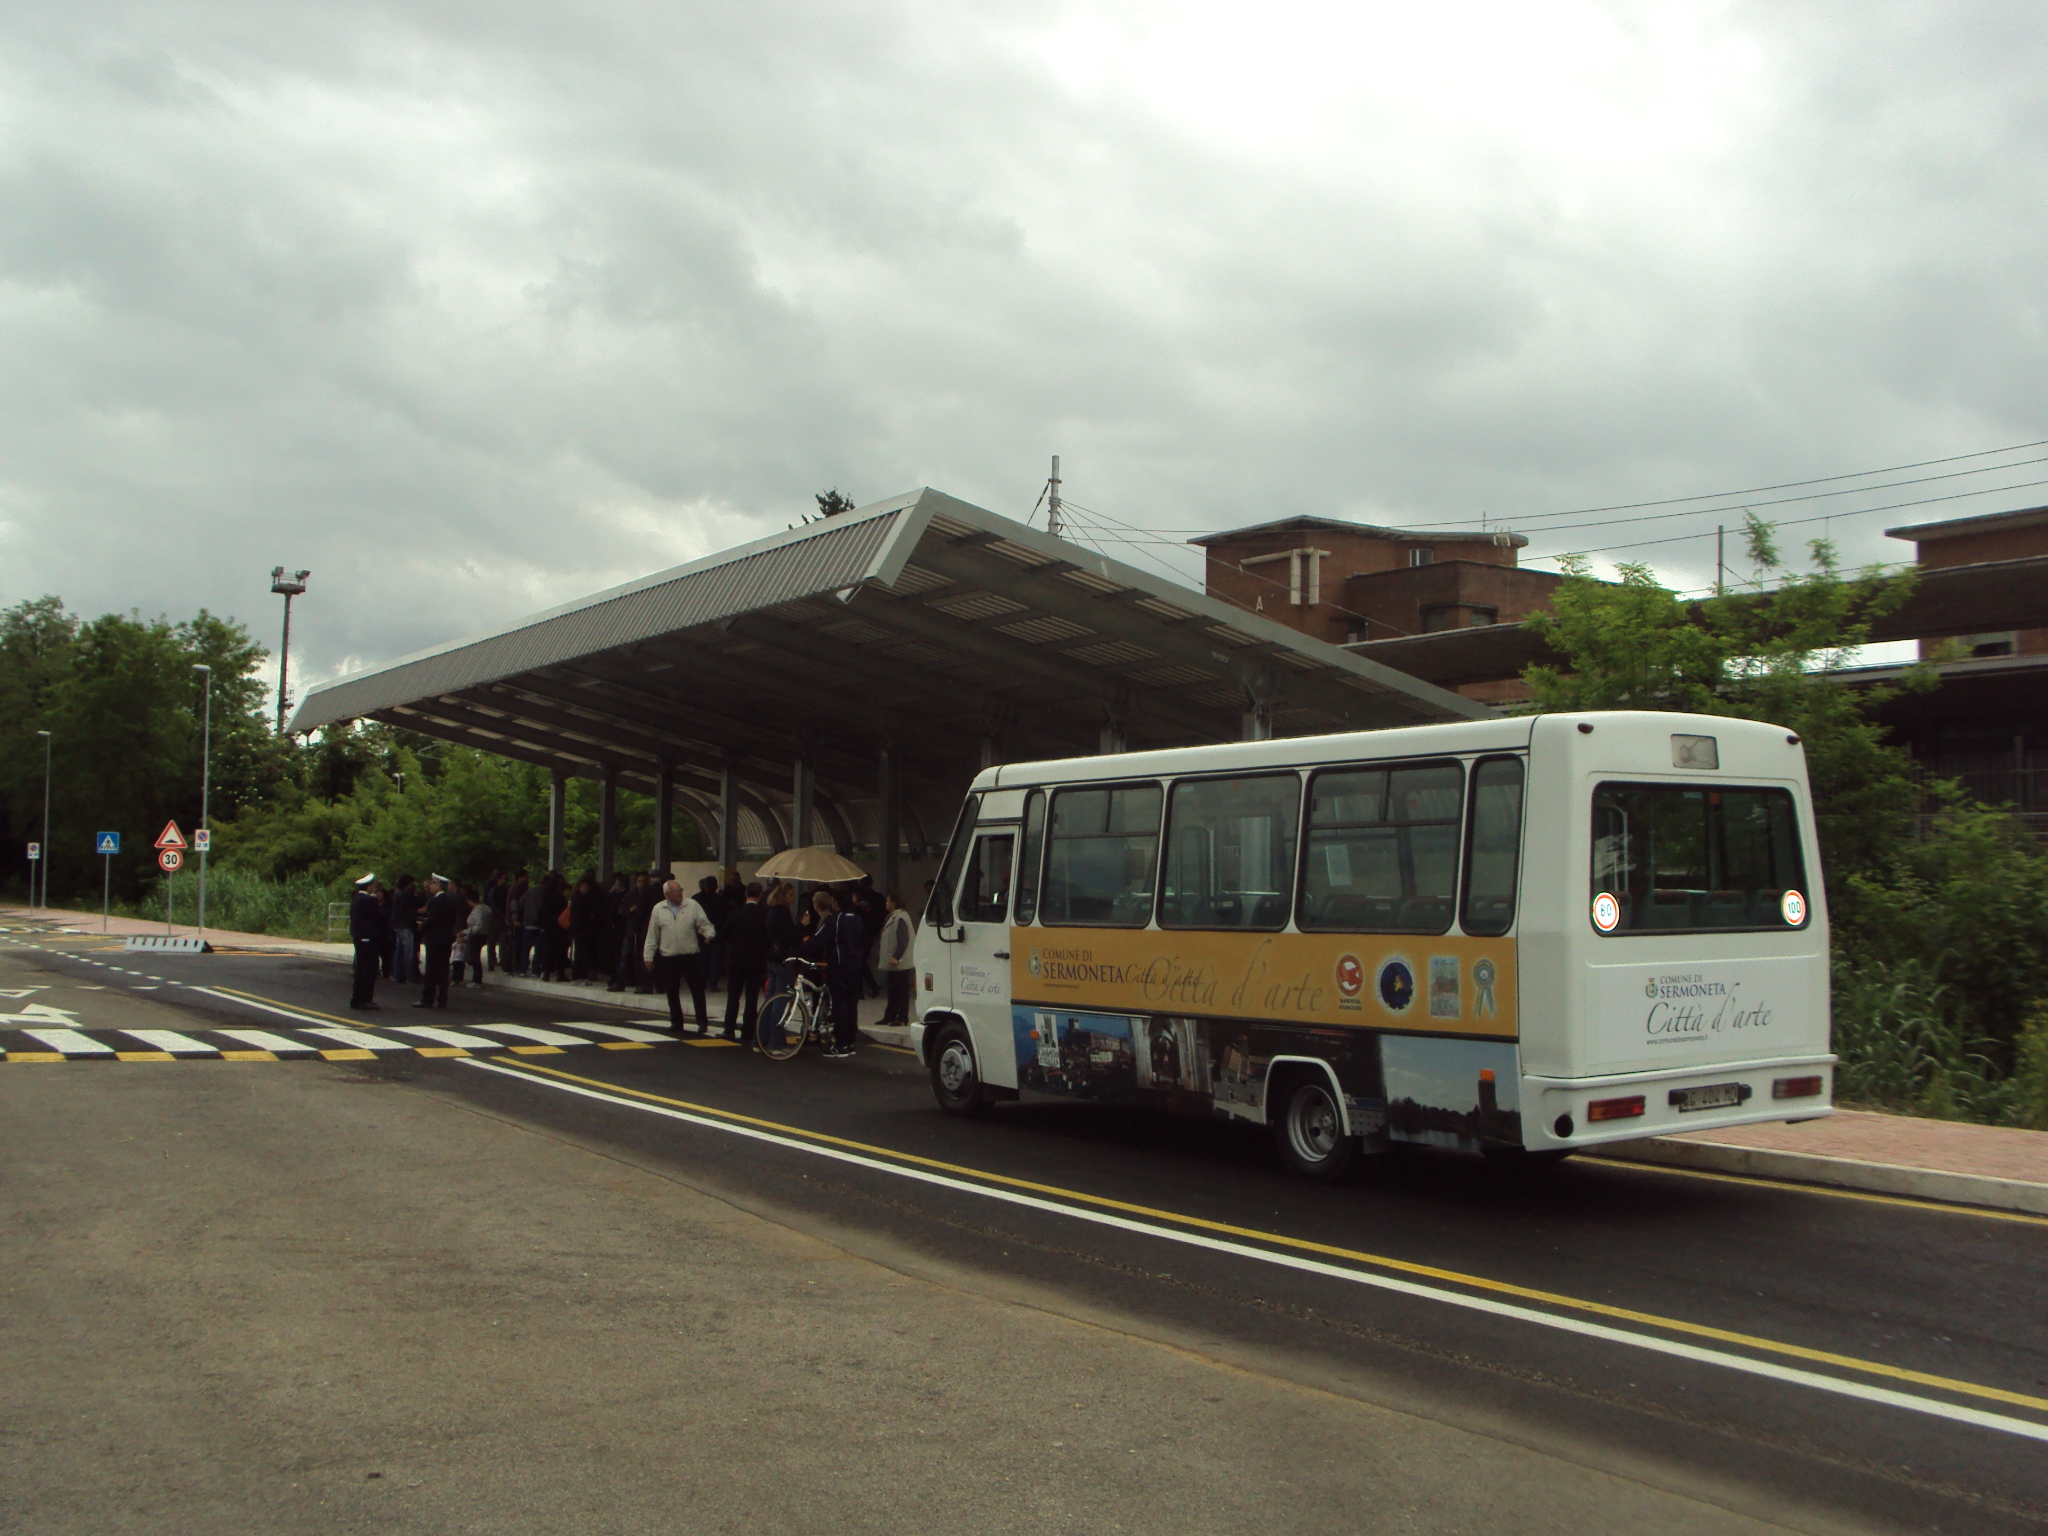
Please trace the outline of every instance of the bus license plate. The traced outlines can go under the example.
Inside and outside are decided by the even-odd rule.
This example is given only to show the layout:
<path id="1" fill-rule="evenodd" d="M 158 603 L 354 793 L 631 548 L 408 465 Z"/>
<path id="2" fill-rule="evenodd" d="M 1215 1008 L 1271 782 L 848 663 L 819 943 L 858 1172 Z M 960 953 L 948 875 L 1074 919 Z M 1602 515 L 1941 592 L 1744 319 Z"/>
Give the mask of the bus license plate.
<path id="1" fill-rule="evenodd" d="M 1672 1090 L 1668 1096 L 1669 1105 L 1681 1112 L 1687 1112 L 1738 1106 L 1743 1100 L 1742 1085 L 1737 1082 Z"/>

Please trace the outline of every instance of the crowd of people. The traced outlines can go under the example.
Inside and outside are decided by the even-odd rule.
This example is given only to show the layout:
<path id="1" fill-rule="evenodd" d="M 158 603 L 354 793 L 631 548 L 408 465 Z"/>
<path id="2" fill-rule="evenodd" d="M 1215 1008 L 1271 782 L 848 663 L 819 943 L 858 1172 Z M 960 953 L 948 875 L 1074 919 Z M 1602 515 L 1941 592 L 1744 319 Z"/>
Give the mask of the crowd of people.
<path id="1" fill-rule="evenodd" d="M 606 883 L 592 870 L 573 883 L 554 870 L 535 879 L 523 870 L 491 873 L 480 888 L 436 873 L 421 881 L 402 873 L 387 887 L 373 872 L 357 881 L 349 912 L 355 967 L 352 1008 L 373 1010 L 379 977 L 421 989 L 414 1008 L 446 1008 L 450 987 L 483 986 L 486 971 L 607 987 L 611 992 L 666 993 L 670 1028 L 680 1035 L 687 1028 L 680 994 L 688 989 L 697 1035 L 709 1034 L 708 991 L 724 992 L 723 1037 L 750 1042 L 775 970 L 799 958 L 819 964 L 832 1001 L 835 1036 L 829 1057 L 853 1054 L 860 998 L 887 993 L 883 1023 L 909 1023 L 914 920 L 898 894 L 877 892 L 871 878 L 812 890 L 805 901 L 789 882 L 745 883 L 729 870 L 724 881 L 706 875 L 693 894 L 660 872 L 615 875 Z"/>

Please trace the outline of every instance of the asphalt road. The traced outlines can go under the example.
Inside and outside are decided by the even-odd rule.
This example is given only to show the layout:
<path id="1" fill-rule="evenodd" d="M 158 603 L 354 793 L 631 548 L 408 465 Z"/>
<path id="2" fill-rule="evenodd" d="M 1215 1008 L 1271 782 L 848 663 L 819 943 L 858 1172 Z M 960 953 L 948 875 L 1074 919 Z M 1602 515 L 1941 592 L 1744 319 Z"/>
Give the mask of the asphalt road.
<path id="1" fill-rule="evenodd" d="M 1290 1181 L 1258 1133 L 1091 1106 L 1013 1105 L 972 1123 L 939 1116 L 910 1056 L 870 1046 L 851 1062 L 772 1062 L 738 1049 L 647 1042 L 647 1017 L 488 989 L 457 993 L 447 1012 L 351 1014 L 341 966 L 266 956 L 126 957 L 97 940 L 0 937 L 0 1130 L 9 1162 L 8 1287 L 0 1524 L 58 1531 L 87 1474 L 24 1484 L 19 1471 L 86 1453 L 37 1410 L 46 1359 L 18 1288 L 45 1256 L 29 1232 L 65 1230 L 67 1207 L 50 1192 L 163 1175 L 153 1164 L 50 1158 L 25 1183 L 18 1136 L 29 1123 L 150 1124 L 153 1141 L 251 1117 L 247 1154 L 209 1138 L 210 1179 L 273 1191 L 280 1166 L 346 1166 L 398 1209 L 429 1195 L 544 1213 L 564 1230 L 599 1216 L 572 1198 L 591 1160 L 662 1191 L 604 1211 L 590 1244 L 691 1223 L 719 1230 L 734 1262 L 696 1279 L 703 1292 L 771 1298 L 755 1328 L 806 1288 L 817 1244 L 841 1262 L 843 1329 L 884 1340 L 827 1411 L 859 1429 L 873 1406 L 918 1427 L 920 1493 L 891 1441 L 880 1484 L 843 1465 L 820 1485 L 839 1529 L 1742 1529 L 2029 1530 L 2048 1522 L 2048 1221 L 1590 1161 L 1525 1171 L 1433 1152 L 1382 1158 L 1341 1188 Z M 576 1327 L 648 1328 L 637 1266 L 704 1265 L 702 1242 L 676 1235 L 676 1247 L 574 1279 Z M 585 1500 L 590 1529 L 742 1529 L 807 1476 L 776 1460 L 776 1479 L 713 1519 Z M 770 1334 L 721 1366 L 747 1412 L 770 1415 L 795 1390 Z M 351 1423 L 397 1421 L 461 1372 L 392 1366 L 413 1396 L 365 1397 Z M 92 1289 L 130 1260 L 111 1242 L 59 1245 L 71 1267 L 47 1285 Z M 514 1479 L 475 1524 L 450 1529 L 541 1529 L 528 1480 Z M 396 1090 L 391 1142 L 328 1105 L 355 1102 L 332 1084 Z M 562 1370 L 564 1403 L 588 1394 L 536 1315 L 519 1371 Z M 50 1400 L 89 1422 L 106 1415 L 86 1376 L 71 1367 Z M 517 1146 L 480 1189 L 471 1147 L 481 1125 Z M 931 1372 L 973 1399 L 962 1420 L 935 1416 Z M 493 1252 L 468 1228 L 447 1252 L 486 1269 Z M 222 1242 L 237 1222 L 230 1198 L 203 1225 Z M 464 1487 L 448 1450 L 427 1484 Z M 336 1493 L 335 1518 L 387 1518 Z M 388 1317 L 410 1305 L 402 1288 L 379 1302 Z M 297 1139 L 267 1148 L 276 1121 Z"/>

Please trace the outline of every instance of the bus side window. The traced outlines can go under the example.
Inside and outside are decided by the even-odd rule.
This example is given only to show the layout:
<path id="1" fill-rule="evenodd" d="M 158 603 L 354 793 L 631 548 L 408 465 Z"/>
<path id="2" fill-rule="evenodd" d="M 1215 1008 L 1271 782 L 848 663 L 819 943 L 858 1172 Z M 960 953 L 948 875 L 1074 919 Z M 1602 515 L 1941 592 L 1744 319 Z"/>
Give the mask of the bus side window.
<path id="1" fill-rule="evenodd" d="M 977 838 L 960 892 L 958 918 L 960 922 L 1001 923 L 1005 917 L 1011 880 L 1014 833 L 986 833 Z"/>
<path id="2" fill-rule="evenodd" d="M 1520 759 L 1512 757 L 1484 758 L 1473 768 L 1462 927 L 1467 934 L 1498 935 L 1507 933 L 1514 923 L 1522 816 L 1524 770 Z"/>
<path id="3" fill-rule="evenodd" d="M 1028 798 L 1024 819 L 1021 857 L 1016 877 L 1016 896 L 1014 924 L 1030 925 L 1036 916 L 1045 824 L 1046 797 L 1043 791 L 1033 789 Z"/>
<path id="4" fill-rule="evenodd" d="M 1300 803 L 1300 776 L 1289 773 L 1239 779 L 1185 780 L 1174 785 L 1170 802 L 1168 845 L 1160 906 L 1162 927 L 1280 931 L 1287 923 Z"/>
<path id="5" fill-rule="evenodd" d="M 980 795 L 970 793 L 965 799 L 946 855 L 935 881 L 923 920 L 924 926 L 949 927 L 954 923 L 953 895 L 958 884 L 976 822 Z"/>
<path id="6" fill-rule="evenodd" d="M 1449 930 L 1455 905 L 1464 781 L 1463 765 L 1452 762 L 1318 773 L 1311 781 L 1298 925 L 1304 930 L 1439 933 Z"/>
<path id="7" fill-rule="evenodd" d="M 1057 790 L 1052 796 L 1047 865 L 1040 914 L 1046 925 L 1144 927 L 1150 921 L 1163 795 L 1159 784 Z"/>

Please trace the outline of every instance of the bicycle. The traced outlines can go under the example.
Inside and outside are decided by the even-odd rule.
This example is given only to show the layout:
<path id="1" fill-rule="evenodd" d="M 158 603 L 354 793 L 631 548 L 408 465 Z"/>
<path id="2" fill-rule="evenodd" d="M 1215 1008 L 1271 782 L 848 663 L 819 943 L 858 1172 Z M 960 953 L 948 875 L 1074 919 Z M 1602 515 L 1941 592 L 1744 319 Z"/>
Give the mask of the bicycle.
<path id="1" fill-rule="evenodd" d="M 829 1049 L 834 1039 L 831 999 L 823 980 L 824 966 L 801 960 L 790 963 L 790 980 L 762 1003 L 756 1030 L 757 1045 L 763 1054 L 774 1060 L 790 1060 L 810 1041 Z"/>

